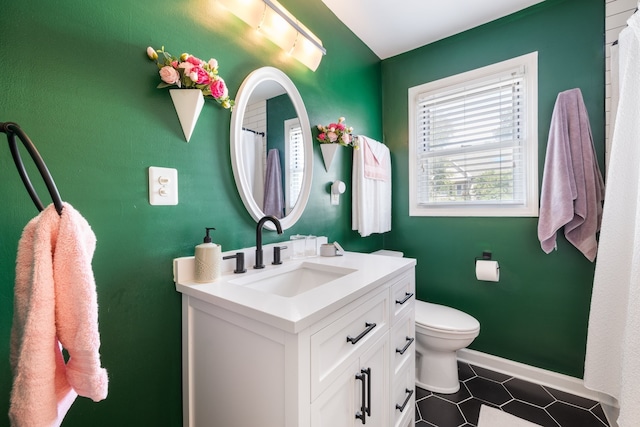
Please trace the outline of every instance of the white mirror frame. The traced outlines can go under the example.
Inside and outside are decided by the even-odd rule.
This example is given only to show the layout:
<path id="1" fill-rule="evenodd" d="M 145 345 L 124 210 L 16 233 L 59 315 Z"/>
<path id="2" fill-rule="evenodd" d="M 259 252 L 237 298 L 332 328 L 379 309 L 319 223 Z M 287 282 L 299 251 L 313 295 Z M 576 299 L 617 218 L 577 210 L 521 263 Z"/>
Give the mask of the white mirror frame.
<path id="1" fill-rule="evenodd" d="M 278 69 L 271 67 L 262 67 L 249 74 L 243 82 L 237 94 L 231 117 L 230 134 L 230 151 L 233 173 L 237 188 L 244 205 L 254 220 L 258 222 L 264 215 L 262 208 L 256 203 L 250 189 L 244 164 L 241 160 L 243 155 L 242 136 L 243 119 L 251 94 L 264 81 L 274 81 L 280 84 L 289 96 L 299 118 L 303 136 L 305 156 L 304 163 L 305 172 L 299 197 L 294 207 L 288 215 L 280 220 L 282 230 L 292 227 L 300 218 L 307 204 L 310 192 L 313 175 L 313 143 L 308 115 L 302 99 L 295 85 L 285 73 Z M 271 230 L 275 230 L 274 226 L 268 221 L 263 226 Z"/>

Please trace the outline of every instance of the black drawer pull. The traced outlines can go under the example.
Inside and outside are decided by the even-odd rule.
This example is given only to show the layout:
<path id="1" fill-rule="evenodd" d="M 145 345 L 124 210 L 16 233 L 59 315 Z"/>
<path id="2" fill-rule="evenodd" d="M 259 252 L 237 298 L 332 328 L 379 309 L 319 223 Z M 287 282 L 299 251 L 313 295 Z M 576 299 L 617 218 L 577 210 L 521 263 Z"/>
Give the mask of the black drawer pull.
<path id="1" fill-rule="evenodd" d="M 362 395 L 360 411 L 356 413 L 355 418 L 361 420 L 362 424 L 366 424 L 366 417 L 371 415 L 371 367 L 366 369 L 361 369 L 360 373 L 355 375 L 356 380 L 362 381 Z M 365 387 L 365 379 L 367 379 L 367 383 Z"/>
<path id="2" fill-rule="evenodd" d="M 407 397 L 406 397 L 404 402 L 401 406 L 400 404 L 396 404 L 396 409 L 398 409 L 401 413 L 404 410 L 414 392 L 414 390 L 406 389 L 406 393 L 408 393 Z"/>
<path id="3" fill-rule="evenodd" d="M 366 373 L 365 370 L 361 370 L 361 373 L 355 375 L 356 380 L 362 381 L 361 386 L 361 404 L 360 411 L 356 413 L 355 418 L 360 419 L 362 424 L 366 424 L 367 409 L 365 403 L 366 384 L 365 386 Z"/>
<path id="4" fill-rule="evenodd" d="M 413 342 L 414 340 L 414 338 L 406 337 L 407 342 L 403 348 L 401 349 L 396 348 L 396 352 L 400 354 L 401 355 L 403 355 Z"/>
<path id="5" fill-rule="evenodd" d="M 398 304 L 402 305 L 408 301 L 414 294 L 412 293 L 406 292 L 405 297 L 404 299 L 400 300 L 396 300 L 396 304 Z"/>
<path id="6" fill-rule="evenodd" d="M 367 375 L 367 403 L 366 407 L 362 408 L 366 411 L 367 416 L 371 417 L 371 368 L 366 368 L 368 369 L 361 369 L 361 373 Z"/>
<path id="7" fill-rule="evenodd" d="M 355 344 L 366 335 L 373 329 L 376 327 L 376 323 L 371 323 L 365 322 L 366 329 L 356 337 L 355 338 L 348 336 L 347 335 L 346 341 Z"/>

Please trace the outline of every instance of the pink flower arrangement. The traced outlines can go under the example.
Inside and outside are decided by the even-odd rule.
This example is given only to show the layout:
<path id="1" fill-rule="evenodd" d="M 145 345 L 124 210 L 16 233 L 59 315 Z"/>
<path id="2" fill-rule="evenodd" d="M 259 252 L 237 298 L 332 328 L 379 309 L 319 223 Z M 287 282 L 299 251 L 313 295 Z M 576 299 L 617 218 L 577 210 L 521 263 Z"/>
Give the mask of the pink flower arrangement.
<path id="1" fill-rule="evenodd" d="M 227 109 L 232 109 L 235 102 L 229 96 L 228 89 L 224 81 L 218 74 L 218 62 L 213 58 L 206 62 L 194 56 L 184 52 L 179 58 L 174 57 L 162 48 L 158 50 L 148 47 L 147 50 L 147 56 L 158 65 L 161 82 L 157 87 L 160 88 L 175 86 L 186 89 L 200 89 L 205 97 L 210 96 L 223 107 Z"/>
<path id="2" fill-rule="evenodd" d="M 353 136 L 350 134 L 354 131 L 352 127 L 347 127 L 344 122 L 346 118 L 340 117 L 336 123 L 332 123 L 327 126 L 317 125 L 319 133 L 316 138 L 319 142 L 324 144 L 335 143 L 345 146 L 353 146 Z"/>

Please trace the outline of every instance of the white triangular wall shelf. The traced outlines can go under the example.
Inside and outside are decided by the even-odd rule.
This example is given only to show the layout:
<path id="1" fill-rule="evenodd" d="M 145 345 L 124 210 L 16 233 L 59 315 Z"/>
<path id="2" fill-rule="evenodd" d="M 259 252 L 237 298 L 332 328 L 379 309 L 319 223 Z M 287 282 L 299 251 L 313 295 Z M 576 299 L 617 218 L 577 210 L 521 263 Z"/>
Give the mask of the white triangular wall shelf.
<path id="1" fill-rule="evenodd" d="M 203 107 L 204 103 L 204 98 L 202 92 L 198 89 L 170 89 L 169 91 L 187 142 L 189 141 Z"/>
<path id="2" fill-rule="evenodd" d="M 338 144 L 320 144 L 326 171 L 328 172 L 337 150 L 340 145 Z"/>

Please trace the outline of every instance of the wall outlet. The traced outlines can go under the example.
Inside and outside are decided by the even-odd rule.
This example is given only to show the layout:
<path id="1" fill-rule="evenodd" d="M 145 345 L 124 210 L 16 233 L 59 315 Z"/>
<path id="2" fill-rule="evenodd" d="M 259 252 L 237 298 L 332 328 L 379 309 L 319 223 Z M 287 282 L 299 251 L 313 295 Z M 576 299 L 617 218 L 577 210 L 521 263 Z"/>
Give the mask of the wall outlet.
<path id="1" fill-rule="evenodd" d="M 177 169 L 157 167 L 149 167 L 148 171 L 149 189 L 149 203 L 152 205 L 178 205 L 178 182 Z"/>

